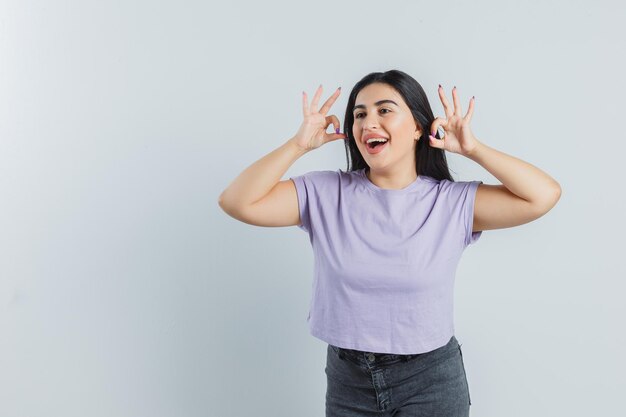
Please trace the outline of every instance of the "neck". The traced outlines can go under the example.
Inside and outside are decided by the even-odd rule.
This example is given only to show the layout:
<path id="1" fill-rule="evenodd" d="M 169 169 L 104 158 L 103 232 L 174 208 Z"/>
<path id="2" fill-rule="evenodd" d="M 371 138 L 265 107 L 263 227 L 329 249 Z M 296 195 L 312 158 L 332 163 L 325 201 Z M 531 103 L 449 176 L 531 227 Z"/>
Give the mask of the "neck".
<path id="1" fill-rule="evenodd" d="M 367 178 L 374 184 L 379 187 L 385 189 L 401 189 L 405 188 L 417 180 L 418 176 L 414 168 L 412 170 L 388 172 L 386 171 L 374 171 L 370 168 L 366 173 Z"/>

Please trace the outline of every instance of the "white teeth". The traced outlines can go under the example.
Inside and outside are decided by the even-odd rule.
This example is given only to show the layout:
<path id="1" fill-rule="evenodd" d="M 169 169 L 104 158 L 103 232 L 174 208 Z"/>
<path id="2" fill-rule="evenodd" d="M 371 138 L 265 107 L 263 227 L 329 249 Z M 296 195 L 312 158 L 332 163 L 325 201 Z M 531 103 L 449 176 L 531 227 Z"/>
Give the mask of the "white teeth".
<path id="1" fill-rule="evenodd" d="M 387 142 L 387 139 L 381 138 L 371 138 L 367 140 L 367 143 L 370 143 L 375 141 L 378 142 Z"/>

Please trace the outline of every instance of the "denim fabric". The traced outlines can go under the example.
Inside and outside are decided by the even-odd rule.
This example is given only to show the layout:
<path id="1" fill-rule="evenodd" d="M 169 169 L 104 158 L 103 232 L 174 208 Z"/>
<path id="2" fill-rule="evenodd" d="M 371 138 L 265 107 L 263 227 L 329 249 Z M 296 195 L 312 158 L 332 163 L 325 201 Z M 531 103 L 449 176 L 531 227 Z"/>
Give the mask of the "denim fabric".
<path id="1" fill-rule="evenodd" d="M 463 361 L 461 347 L 454 335 L 446 345 L 431 351 L 419 354 L 406 355 L 367 352 L 341 348 L 329 344 L 327 350 L 327 363 L 325 371 L 327 376 L 326 407 L 326 417 L 364 417 L 368 416 L 419 417 L 468 417 L 471 403 L 468 384 Z"/>

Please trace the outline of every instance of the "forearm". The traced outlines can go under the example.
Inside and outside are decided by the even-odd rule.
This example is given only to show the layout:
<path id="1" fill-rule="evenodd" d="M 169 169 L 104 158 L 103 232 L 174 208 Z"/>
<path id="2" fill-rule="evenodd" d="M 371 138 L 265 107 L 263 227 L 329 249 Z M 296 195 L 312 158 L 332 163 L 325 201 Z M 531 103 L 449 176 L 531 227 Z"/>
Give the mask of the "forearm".
<path id="1" fill-rule="evenodd" d="M 266 196 L 271 190 L 281 179 L 287 170 L 296 160 L 307 152 L 296 145 L 292 138 L 276 149 L 255 162 L 244 170 L 222 193 L 219 198 L 219 205 L 224 208 L 235 209 L 248 206 Z"/>
<path id="2" fill-rule="evenodd" d="M 506 154 L 490 147 L 478 141 L 478 145 L 467 157 L 478 163 L 488 171 L 495 177 L 510 191 L 516 195 L 530 202 L 540 205 L 545 205 L 555 201 L 560 195 L 561 189 L 559 183 L 543 171 L 531 164 L 512 156 Z"/>

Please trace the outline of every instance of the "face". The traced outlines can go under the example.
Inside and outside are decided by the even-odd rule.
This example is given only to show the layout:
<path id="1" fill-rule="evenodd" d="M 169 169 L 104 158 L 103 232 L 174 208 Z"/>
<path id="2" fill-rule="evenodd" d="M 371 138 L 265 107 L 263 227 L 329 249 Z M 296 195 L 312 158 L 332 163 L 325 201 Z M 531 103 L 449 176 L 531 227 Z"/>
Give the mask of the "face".
<path id="1" fill-rule="evenodd" d="M 389 167 L 398 167 L 402 164 L 415 167 L 415 147 L 421 135 L 421 131 L 415 121 L 410 110 L 399 93 L 389 85 L 381 83 L 375 83 L 367 86 L 358 93 L 353 111 L 354 122 L 352 132 L 359 150 L 370 168 L 375 169 Z M 387 142 L 373 147 L 365 142 L 367 136 L 387 138 Z"/>

